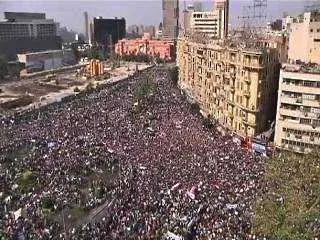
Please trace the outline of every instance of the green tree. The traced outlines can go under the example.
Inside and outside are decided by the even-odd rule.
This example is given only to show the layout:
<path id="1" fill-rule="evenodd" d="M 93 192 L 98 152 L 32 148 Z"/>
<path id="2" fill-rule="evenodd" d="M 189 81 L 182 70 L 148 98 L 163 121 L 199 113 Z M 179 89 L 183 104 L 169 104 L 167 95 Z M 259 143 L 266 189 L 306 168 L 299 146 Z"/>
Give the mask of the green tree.
<path id="1" fill-rule="evenodd" d="M 194 102 L 190 104 L 190 109 L 192 113 L 198 115 L 196 114 L 200 114 L 200 107 L 198 103 Z"/>
<path id="2" fill-rule="evenodd" d="M 29 170 L 25 170 L 18 179 L 18 183 L 17 181 L 20 190 L 22 191 L 20 192 L 27 192 L 32 188 L 36 186 L 37 182 L 37 178 L 36 174 L 32 172 Z"/>
<path id="3" fill-rule="evenodd" d="M 208 129 L 212 129 L 213 128 L 213 124 L 209 117 L 204 117 L 203 119 L 203 123 L 204 127 Z"/>
<path id="4" fill-rule="evenodd" d="M 177 87 L 179 76 L 179 74 L 178 67 L 174 67 L 169 70 L 169 74 L 171 81 L 175 87 L 176 85 Z"/>
<path id="5" fill-rule="evenodd" d="M 151 94 L 155 93 L 157 88 L 156 83 L 153 79 L 148 76 L 146 76 L 146 77 L 142 79 L 135 84 L 133 88 L 133 97 L 135 102 L 137 102 L 141 100 L 146 97 L 147 97 Z"/>
<path id="6" fill-rule="evenodd" d="M 263 193 L 262 198 L 257 201 L 255 205 L 255 214 L 253 219 L 252 232 L 257 235 L 266 237 L 268 239 L 308 240 L 320 238 L 320 152 L 316 151 L 309 155 L 298 155 L 287 153 L 280 156 L 269 159 L 268 166 L 265 176 L 264 183 L 265 181 L 267 191 Z"/>

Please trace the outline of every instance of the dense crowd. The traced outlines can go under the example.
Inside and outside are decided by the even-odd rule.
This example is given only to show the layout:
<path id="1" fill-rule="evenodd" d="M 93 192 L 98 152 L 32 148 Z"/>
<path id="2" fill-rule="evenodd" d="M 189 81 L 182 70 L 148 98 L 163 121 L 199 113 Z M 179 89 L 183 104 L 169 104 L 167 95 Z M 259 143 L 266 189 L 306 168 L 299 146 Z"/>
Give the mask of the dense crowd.
<path id="1" fill-rule="evenodd" d="M 263 160 L 246 153 L 234 141 L 232 135 L 221 136 L 215 129 L 209 130 L 205 128 L 199 116 L 193 113 L 189 103 L 177 88 L 173 87 L 166 69 L 154 67 L 143 72 L 130 77 L 122 83 L 78 95 L 61 102 L 13 116 L 0 118 L 0 238 L 5 239 L 160 239 L 168 233 L 188 239 L 244 239 L 248 237 L 252 212 L 252 202 L 256 198 L 264 168 Z M 155 80 L 158 91 L 137 103 L 133 102 L 132 89 L 138 80 L 147 77 Z"/>

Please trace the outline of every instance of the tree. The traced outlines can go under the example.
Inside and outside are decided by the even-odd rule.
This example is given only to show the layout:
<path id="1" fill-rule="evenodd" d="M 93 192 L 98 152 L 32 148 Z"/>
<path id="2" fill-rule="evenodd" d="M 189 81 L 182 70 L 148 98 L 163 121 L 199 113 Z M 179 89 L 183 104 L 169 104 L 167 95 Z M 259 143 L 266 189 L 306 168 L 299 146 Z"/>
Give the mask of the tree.
<path id="1" fill-rule="evenodd" d="M 194 102 L 190 104 L 190 108 L 192 113 L 196 115 L 199 114 L 200 114 L 200 107 L 198 103 Z"/>
<path id="2" fill-rule="evenodd" d="M 267 169 L 264 180 L 267 191 L 263 194 L 262 198 L 257 201 L 255 205 L 255 214 L 253 219 L 252 232 L 257 235 L 266 237 L 268 239 L 308 240 L 315 239 L 320 237 L 320 152 L 316 151 L 309 155 L 298 155 L 286 153 L 278 157 L 274 157 L 269 160 Z"/>
<path id="3" fill-rule="evenodd" d="M 79 61 L 81 57 L 81 55 L 78 49 L 76 44 L 72 44 L 71 47 L 71 49 L 74 55 L 76 62 L 80 62 Z"/>
<path id="4" fill-rule="evenodd" d="M 4 56 L 0 56 L 0 79 L 3 79 L 8 73 L 8 68 L 7 70 L 8 64 L 8 63 L 5 57 Z"/>
<path id="5" fill-rule="evenodd" d="M 133 88 L 133 97 L 135 102 L 137 102 L 155 92 L 157 87 L 155 81 L 151 78 L 148 76 L 146 76 L 146 77 L 142 79 L 135 84 Z"/>
<path id="6" fill-rule="evenodd" d="M 209 117 L 204 117 L 203 119 L 203 123 L 204 127 L 208 129 L 212 129 L 213 128 L 213 124 Z"/>
<path id="7" fill-rule="evenodd" d="M 179 74 L 178 67 L 174 67 L 170 69 L 169 72 L 170 78 L 174 86 L 177 86 L 178 84 Z"/>

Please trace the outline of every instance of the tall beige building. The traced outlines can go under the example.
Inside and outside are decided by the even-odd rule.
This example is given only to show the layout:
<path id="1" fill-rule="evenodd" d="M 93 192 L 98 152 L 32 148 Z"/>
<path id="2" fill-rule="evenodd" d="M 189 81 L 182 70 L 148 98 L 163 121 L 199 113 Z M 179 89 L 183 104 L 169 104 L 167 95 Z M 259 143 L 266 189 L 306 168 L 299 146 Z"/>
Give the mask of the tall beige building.
<path id="1" fill-rule="evenodd" d="M 163 26 L 162 35 L 164 39 L 169 40 L 177 40 L 179 32 L 179 0 L 162 0 L 163 16 Z"/>
<path id="2" fill-rule="evenodd" d="M 276 108 L 277 84 L 279 77 L 279 62 L 277 49 L 271 48 L 266 48 L 264 43 L 259 42 L 245 43 L 240 40 L 236 42 L 212 40 L 208 40 L 196 35 L 191 36 L 181 36 L 178 41 L 177 50 L 177 62 L 179 69 L 179 84 L 182 89 L 199 104 L 202 111 L 207 115 L 211 115 L 227 128 L 234 131 L 243 136 L 254 136 L 264 131 L 275 117 Z"/>
<path id="3" fill-rule="evenodd" d="M 275 143 L 277 147 L 288 150 L 303 153 L 307 153 L 320 146 L 320 65 L 294 65 L 284 64 L 281 70 L 278 97 L 275 139 Z"/>
<path id="4" fill-rule="evenodd" d="M 297 60 L 304 62 L 312 62 L 320 64 L 320 11 L 314 11 L 312 12 L 307 12 L 300 16 L 296 18 L 295 17 L 290 25 L 289 49 L 288 53 L 289 61 L 294 62 Z"/>
<path id="5" fill-rule="evenodd" d="M 183 30 L 185 33 L 189 33 L 191 30 L 191 20 L 193 13 L 195 10 L 195 9 L 194 5 L 190 4 L 190 6 L 189 4 L 185 10 L 184 8 L 183 15 Z"/>

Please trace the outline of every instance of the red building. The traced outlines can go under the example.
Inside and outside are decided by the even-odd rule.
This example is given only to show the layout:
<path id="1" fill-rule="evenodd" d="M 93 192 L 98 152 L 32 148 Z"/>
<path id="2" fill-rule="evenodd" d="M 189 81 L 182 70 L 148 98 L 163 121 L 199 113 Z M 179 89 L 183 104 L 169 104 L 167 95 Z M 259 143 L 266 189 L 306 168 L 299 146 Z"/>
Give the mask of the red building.
<path id="1" fill-rule="evenodd" d="M 173 42 L 166 41 L 160 40 L 153 40 L 149 38 L 151 37 L 145 36 L 143 38 L 133 39 L 134 40 L 125 39 L 119 40 L 117 44 L 116 42 L 115 48 L 115 52 L 118 56 L 135 55 L 145 55 L 153 57 L 159 57 L 160 59 L 169 61 L 174 60 L 174 46 Z"/>

